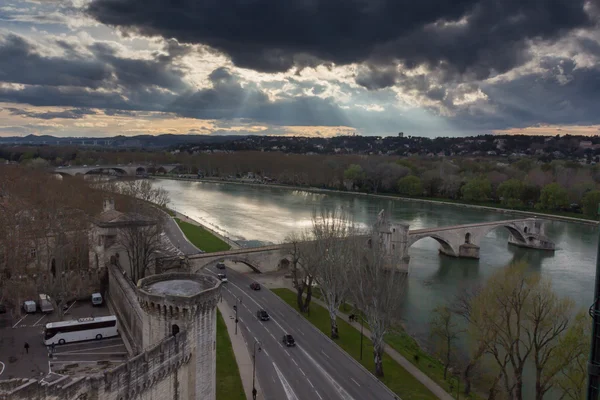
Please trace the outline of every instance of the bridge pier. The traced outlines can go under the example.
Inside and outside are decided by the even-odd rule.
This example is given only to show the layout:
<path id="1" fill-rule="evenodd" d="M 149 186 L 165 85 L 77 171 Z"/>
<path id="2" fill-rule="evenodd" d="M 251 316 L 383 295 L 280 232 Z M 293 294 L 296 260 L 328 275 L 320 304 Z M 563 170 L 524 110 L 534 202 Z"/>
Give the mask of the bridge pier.
<path id="1" fill-rule="evenodd" d="M 555 244 L 544 235 L 531 235 L 527 237 L 525 241 L 521 240 L 522 239 L 515 237 L 512 233 L 509 235 L 508 242 L 509 244 L 521 247 L 533 249 L 552 251 L 555 251 Z"/>
<path id="2" fill-rule="evenodd" d="M 454 251 L 444 246 L 440 246 L 439 253 L 445 255 L 458 258 L 463 258 L 480 259 L 480 248 L 478 245 L 466 243 L 459 246 L 458 252 Z"/>

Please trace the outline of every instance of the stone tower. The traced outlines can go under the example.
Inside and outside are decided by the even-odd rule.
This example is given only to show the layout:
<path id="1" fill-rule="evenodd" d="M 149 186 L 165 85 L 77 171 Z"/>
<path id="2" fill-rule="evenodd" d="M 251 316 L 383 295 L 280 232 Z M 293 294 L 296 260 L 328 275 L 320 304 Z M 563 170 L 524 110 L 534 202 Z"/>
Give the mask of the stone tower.
<path id="1" fill-rule="evenodd" d="M 216 396 L 216 328 L 217 314 L 216 307 L 220 294 L 220 281 L 213 277 L 206 275 L 176 272 L 150 276 L 140 280 L 137 287 L 138 299 L 145 314 L 143 324 L 143 348 L 153 345 L 171 335 L 176 335 L 184 329 L 187 333 L 189 350 L 192 355 L 187 372 L 187 376 L 182 376 L 179 383 L 179 399 L 214 400 Z"/>
<path id="2" fill-rule="evenodd" d="M 372 243 L 381 243 L 386 253 L 390 258 L 390 261 L 395 268 L 408 272 L 408 266 L 410 258 L 408 254 L 408 245 L 409 225 L 390 221 L 388 216 L 385 212 L 385 210 L 381 210 L 379 214 L 373 230 L 373 236 L 371 239 Z"/>

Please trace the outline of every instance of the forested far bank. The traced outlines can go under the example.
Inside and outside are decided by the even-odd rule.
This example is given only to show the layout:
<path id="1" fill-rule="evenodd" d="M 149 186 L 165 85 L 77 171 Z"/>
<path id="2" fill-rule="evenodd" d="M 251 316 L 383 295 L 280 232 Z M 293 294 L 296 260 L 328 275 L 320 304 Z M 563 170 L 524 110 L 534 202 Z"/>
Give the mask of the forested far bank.
<path id="1" fill-rule="evenodd" d="M 546 162 L 532 157 L 480 157 L 458 156 L 454 157 L 420 156 L 406 157 L 375 155 L 315 155 L 252 151 L 209 153 L 169 152 L 165 151 L 91 150 L 72 147 L 31 147 L 23 146 L 3 149 L 2 157 L 38 168 L 75 165 L 108 165 L 134 163 L 158 164 L 177 163 L 182 165 L 173 173 L 183 173 L 215 178 L 234 179 L 248 178 L 255 181 L 370 193 L 399 195 L 484 205 L 520 210 L 540 211 L 595 219 L 600 199 L 600 165 L 582 163 L 570 160 L 554 160 Z"/>

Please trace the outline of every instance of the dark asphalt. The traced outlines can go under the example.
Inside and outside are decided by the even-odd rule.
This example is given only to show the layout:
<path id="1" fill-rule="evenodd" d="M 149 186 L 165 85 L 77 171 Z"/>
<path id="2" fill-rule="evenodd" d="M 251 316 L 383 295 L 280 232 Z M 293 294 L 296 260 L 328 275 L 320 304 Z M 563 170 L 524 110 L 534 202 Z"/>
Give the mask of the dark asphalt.
<path id="1" fill-rule="evenodd" d="M 165 232 L 174 246 L 176 247 L 186 255 L 191 255 L 195 254 L 202 253 L 200 250 L 188 241 L 183 233 L 180 229 L 175 220 L 169 216 L 166 220 L 165 227 Z"/>
<path id="2" fill-rule="evenodd" d="M 394 400 L 394 394 L 319 331 L 272 292 L 264 288 L 259 291 L 252 290 L 249 286 L 253 281 L 249 276 L 227 269 L 228 283 L 223 285 L 223 299 L 231 305 L 238 304 L 238 334 L 242 334 L 252 354 L 255 341 L 260 341 L 263 351 L 257 353 L 256 373 L 265 399 L 280 400 L 322 400 L 329 399 L 362 400 L 371 399 Z M 289 348 L 283 345 L 282 340 L 283 335 L 288 333 L 294 335 L 297 345 Z M 267 309 L 271 317 L 270 321 L 259 321 L 255 312 L 261 308 Z M 213 267 L 204 272 L 217 273 L 217 269 Z"/>

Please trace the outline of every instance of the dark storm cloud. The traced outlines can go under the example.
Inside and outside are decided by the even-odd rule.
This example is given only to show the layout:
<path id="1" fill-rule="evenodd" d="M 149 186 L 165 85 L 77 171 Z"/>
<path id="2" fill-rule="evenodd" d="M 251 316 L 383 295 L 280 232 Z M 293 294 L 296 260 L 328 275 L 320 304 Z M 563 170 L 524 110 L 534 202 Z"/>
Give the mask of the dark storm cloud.
<path id="1" fill-rule="evenodd" d="M 470 74 L 481 79 L 495 72 L 505 72 L 527 59 L 525 48 L 530 39 L 553 39 L 569 30 L 590 25 L 591 19 L 584 9 L 585 0 L 557 0 L 549 1 L 531 0 L 509 1 L 485 0 L 376 0 L 291 0 L 283 2 L 279 0 L 233 0 L 196 2 L 181 1 L 176 4 L 169 0 L 93 0 L 87 12 L 101 22 L 146 35 L 177 39 L 182 42 L 206 44 L 229 55 L 236 66 L 267 72 L 286 71 L 295 66 L 301 68 L 327 62 L 342 64 L 368 61 L 374 65 L 387 66 L 400 62 L 410 68 L 422 65 L 448 70 L 455 74 Z M 360 78 L 369 87 L 377 88 L 395 82 L 388 74 L 374 79 Z"/>
<path id="2" fill-rule="evenodd" d="M 15 83 L 55 86 L 81 86 L 93 88 L 99 88 L 105 80 L 109 79 L 111 74 L 110 68 L 105 64 L 87 60 L 83 57 L 71 59 L 42 56 L 34 45 L 19 36 L 12 34 L 0 37 L 0 81 Z"/>
<path id="3" fill-rule="evenodd" d="M 39 119 L 47 119 L 45 120 L 61 118 L 68 119 L 79 119 L 83 118 L 87 115 L 93 115 L 98 114 L 93 110 L 83 108 L 58 111 L 38 112 L 9 107 L 5 108 L 5 110 L 9 111 L 11 115 L 14 115 Z"/>
<path id="4" fill-rule="evenodd" d="M 546 58 L 543 64 L 545 68 L 542 72 L 523 76 L 514 80 L 482 85 L 482 92 L 488 96 L 490 105 L 494 110 L 493 114 L 472 108 L 461 111 L 454 119 L 456 125 L 473 129 L 486 129 L 522 128 L 539 124 L 582 125 L 591 125 L 600 124 L 600 115 L 598 109 L 600 86 L 600 66 L 574 69 L 574 63 L 571 59 Z"/>

